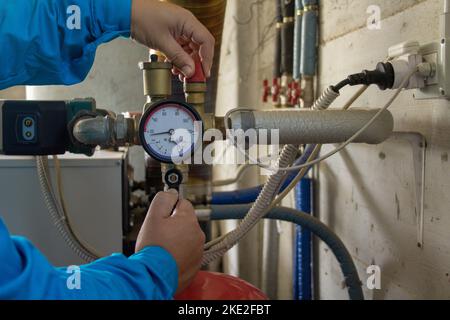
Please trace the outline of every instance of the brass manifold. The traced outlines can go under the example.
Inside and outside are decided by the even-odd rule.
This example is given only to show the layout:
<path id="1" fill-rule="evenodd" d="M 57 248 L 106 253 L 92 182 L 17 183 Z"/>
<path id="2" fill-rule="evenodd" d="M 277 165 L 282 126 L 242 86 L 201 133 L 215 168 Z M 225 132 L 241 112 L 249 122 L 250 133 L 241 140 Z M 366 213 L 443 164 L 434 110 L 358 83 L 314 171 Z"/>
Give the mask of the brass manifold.
<path id="1" fill-rule="evenodd" d="M 150 62 L 141 62 L 140 67 L 143 72 L 144 94 L 147 98 L 147 102 L 144 107 L 144 112 L 150 107 L 152 103 L 162 100 L 171 98 L 172 92 L 172 75 L 171 71 L 173 67 L 171 63 L 164 61 L 164 57 L 159 53 L 151 54 Z M 200 115 L 203 121 L 205 130 L 216 128 L 223 128 L 222 124 L 223 118 L 216 118 L 214 114 L 205 112 L 205 107 L 207 87 L 206 82 L 191 82 L 185 81 L 184 88 L 186 103 L 194 107 Z"/>
<path id="2" fill-rule="evenodd" d="M 148 109 L 155 103 L 159 101 L 169 99 L 172 95 L 172 71 L 173 65 L 166 61 L 165 57 L 158 53 L 151 54 L 149 62 L 141 62 L 140 67 L 143 72 L 144 93 L 147 98 L 147 102 L 144 106 L 144 112 Z M 161 170 L 164 187 L 167 191 L 168 186 L 164 180 L 167 172 L 172 169 L 176 169 L 183 174 L 183 180 L 179 187 L 179 192 L 180 198 L 187 198 L 195 203 L 204 203 L 207 201 L 202 197 L 207 197 L 210 192 L 208 184 L 203 182 L 210 180 L 209 178 L 205 179 L 195 171 L 195 168 L 201 168 L 205 171 L 205 166 L 191 166 L 183 164 L 171 164 L 161 163 Z M 184 88 L 186 103 L 196 109 L 203 121 L 203 129 L 206 130 L 214 128 L 223 128 L 223 118 L 218 117 L 216 118 L 214 114 L 205 112 L 205 107 L 207 88 L 206 82 L 193 82 L 185 81 Z M 204 185 L 203 189 L 198 192 L 193 191 L 192 185 L 199 185 L 199 178 L 201 182 L 200 185 Z M 191 188 L 185 188 L 188 184 Z M 192 180 L 190 174 L 194 175 Z"/>

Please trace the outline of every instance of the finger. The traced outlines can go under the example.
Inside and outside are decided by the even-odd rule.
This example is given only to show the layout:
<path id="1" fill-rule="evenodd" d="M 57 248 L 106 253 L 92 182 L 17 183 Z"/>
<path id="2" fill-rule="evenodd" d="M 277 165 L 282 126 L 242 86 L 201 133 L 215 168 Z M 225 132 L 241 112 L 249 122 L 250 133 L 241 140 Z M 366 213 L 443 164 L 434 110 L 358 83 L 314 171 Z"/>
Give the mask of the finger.
<path id="1" fill-rule="evenodd" d="M 164 41 L 160 51 L 164 52 L 169 61 L 177 68 L 187 77 L 191 77 L 194 74 L 195 66 L 194 62 L 192 58 L 182 47 L 175 39 L 170 36 Z"/>
<path id="2" fill-rule="evenodd" d="M 178 70 L 174 68 L 171 70 L 173 75 L 176 76 L 178 76 L 180 74 L 179 70 Z"/>
<path id="3" fill-rule="evenodd" d="M 176 205 L 179 198 L 178 196 L 178 192 L 174 191 L 168 192 L 159 192 L 155 197 L 150 206 L 149 213 L 151 214 L 151 218 L 158 218 L 163 219 L 167 218 L 171 216 L 174 208 Z"/>
<path id="4" fill-rule="evenodd" d="M 201 23 L 199 21 L 194 15 L 190 14 L 188 17 L 183 29 L 183 36 L 191 40 L 199 46 L 199 50 L 202 61 L 203 68 L 207 77 L 209 77 L 211 71 L 214 55 L 215 43 L 215 39 L 205 26 Z"/>
<path id="5" fill-rule="evenodd" d="M 182 36 L 178 38 L 177 41 L 181 46 L 184 46 L 191 42 L 192 41 L 184 36 Z"/>
<path id="6" fill-rule="evenodd" d="M 208 47 L 207 49 L 205 46 L 201 46 L 200 49 L 199 53 L 202 63 L 203 68 L 206 74 L 205 75 L 208 79 L 211 75 L 211 72 L 214 54 L 214 49 L 211 54 Z"/>
<path id="7" fill-rule="evenodd" d="M 180 200 L 177 205 L 174 211 L 173 215 L 174 217 L 179 216 L 190 217 L 195 218 L 195 211 L 193 206 L 190 201 L 184 200 Z"/>
<path id="8" fill-rule="evenodd" d="M 210 76 L 214 55 L 215 43 L 215 39 L 205 26 L 203 26 L 195 17 L 191 24 L 191 30 L 186 32 L 190 32 L 192 41 L 197 45 L 199 49 L 199 53 L 202 61 L 203 68 L 208 78 Z M 189 27 L 186 28 L 189 30 Z"/>

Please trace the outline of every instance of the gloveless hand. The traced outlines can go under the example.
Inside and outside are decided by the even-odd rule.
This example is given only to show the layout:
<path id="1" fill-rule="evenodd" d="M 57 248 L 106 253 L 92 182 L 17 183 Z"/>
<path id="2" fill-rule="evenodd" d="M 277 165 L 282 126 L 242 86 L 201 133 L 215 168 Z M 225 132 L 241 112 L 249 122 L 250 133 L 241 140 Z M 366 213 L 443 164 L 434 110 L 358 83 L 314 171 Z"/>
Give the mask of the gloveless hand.
<path id="1" fill-rule="evenodd" d="M 152 202 L 147 216 L 139 234 L 136 245 L 136 252 L 137 252 L 148 246 L 158 246 L 167 250 L 174 258 L 177 264 L 179 271 L 179 277 L 178 293 L 187 287 L 200 269 L 203 255 L 203 249 L 205 241 L 205 236 L 200 227 L 193 206 L 189 201 L 183 200 L 178 200 L 178 193 L 172 189 L 170 192 L 162 192 L 158 193 Z"/>
<path id="2" fill-rule="evenodd" d="M 207 29 L 207 28 L 200 23 L 190 11 L 173 4 L 156 0 L 133 0 L 132 9 L 132 19 L 131 34 L 133 39 L 146 46 L 152 49 L 158 50 L 164 53 L 170 62 L 188 78 L 194 74 L 195 68 L 195 64 L 190 51 L 185 49 L 192 48 L 196 48 L 200 57 L 205 74 L 208 78 L 210 75 L 214 54 L 215 39 Z"/>

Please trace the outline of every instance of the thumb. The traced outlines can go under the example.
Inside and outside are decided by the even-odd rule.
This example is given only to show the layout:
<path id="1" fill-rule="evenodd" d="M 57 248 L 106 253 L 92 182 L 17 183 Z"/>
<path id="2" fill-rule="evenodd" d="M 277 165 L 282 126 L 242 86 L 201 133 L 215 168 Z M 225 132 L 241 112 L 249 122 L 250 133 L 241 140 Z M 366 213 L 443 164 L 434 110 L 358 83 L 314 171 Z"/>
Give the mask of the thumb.
<path id="1" fill-rule="evenodd" d="M 161 50 L 166 56 L 169 61 L 173 64 L 175 68 L 179 69 L 183 74 L 186 78 L 193 76 L 195 70 L 195 66 L 194 62 L 192 58 L 180 45 L 172 36 L 169 36 L 167 40 L 163 42 L 163 45 L 161 46 Z"/>
<path id="2" fill-rule="evenodd" d="M 150 206 L 149 212 L 151 218 L 164 219 L 170 217 L 179 199 L 178 194 L 175 190 L 170 192 L 159 192 L 155 197 L 152 202 Z"/>

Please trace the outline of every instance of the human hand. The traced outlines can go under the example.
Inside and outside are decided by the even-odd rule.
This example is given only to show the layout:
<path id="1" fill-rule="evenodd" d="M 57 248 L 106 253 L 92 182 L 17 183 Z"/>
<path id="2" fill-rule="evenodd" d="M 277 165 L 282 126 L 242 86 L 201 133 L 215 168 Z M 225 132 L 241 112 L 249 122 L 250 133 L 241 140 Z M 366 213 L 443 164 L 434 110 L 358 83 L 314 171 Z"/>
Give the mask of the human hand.
<path id="1" fill-rule="evenodd" d="M 137 239 L 136 248 L 137 252 L 148 246 L 158 246 L 167 250 L 174 258 L 177 264 L 179 271 L 179 280 L 177 292 L 180 292 L 188 286 L 200 269 L 203 252 L 203 248 L 205 241 L 205 236 L 200 227 L 192 205 L 189 201 L 178 199 L 178 193 L 174 190 L 158 193 L 151 204 L 149 211 Z"/>
<path id="2" fill-rule="evenodd" d="M 193 77 L 195 70 L 195 64 L 192 55 L 192 50 L 197 50 L 200 57 L 205 75 L 209 78 L 213 61 L 215 40 L 207 28 L 200 23 L 190 11 L 173 4 L 156 0 L 133 0 L 132 9 L 132 21 L 131 32 L 132 38 L 152 49 L 163 52 L 176 69 L 180 70 L 186 78 Z"/>

